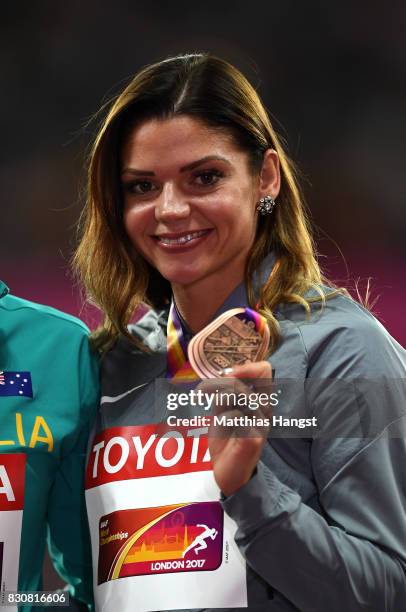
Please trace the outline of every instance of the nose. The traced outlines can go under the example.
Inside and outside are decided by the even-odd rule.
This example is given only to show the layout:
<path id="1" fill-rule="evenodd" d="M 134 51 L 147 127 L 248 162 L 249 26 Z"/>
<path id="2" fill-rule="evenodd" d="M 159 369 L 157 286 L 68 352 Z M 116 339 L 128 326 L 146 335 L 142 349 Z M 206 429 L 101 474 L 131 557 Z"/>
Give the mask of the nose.
<path id="1" fill-rule="evenodd" d="M 186 218 L 190 213 L 190 207 L 185 198 L 185 195 L 179 192 L 171 182 L 164 185 L 155 207 L 155 217 L 157 221 L 174 221 Z"/>

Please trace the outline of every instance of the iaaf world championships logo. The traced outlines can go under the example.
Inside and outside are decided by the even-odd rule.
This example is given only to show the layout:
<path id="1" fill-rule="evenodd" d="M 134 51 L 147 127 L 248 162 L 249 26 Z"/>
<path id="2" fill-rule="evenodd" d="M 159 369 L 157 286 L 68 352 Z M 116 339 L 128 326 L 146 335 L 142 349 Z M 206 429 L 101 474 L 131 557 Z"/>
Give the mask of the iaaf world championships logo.
<path id="1" fill-rule="evenodd" d="M 213 571 L 220 567 L 222 560 L 223 538 L 223 511 L 219 502 L 198 502 L 200 503 L 180 504 L 150 508 L 121 510 L 102 517 L 100 521 L 99 548 L 98 583 L 131 576 L 165 573 L 196 571 Z"/>

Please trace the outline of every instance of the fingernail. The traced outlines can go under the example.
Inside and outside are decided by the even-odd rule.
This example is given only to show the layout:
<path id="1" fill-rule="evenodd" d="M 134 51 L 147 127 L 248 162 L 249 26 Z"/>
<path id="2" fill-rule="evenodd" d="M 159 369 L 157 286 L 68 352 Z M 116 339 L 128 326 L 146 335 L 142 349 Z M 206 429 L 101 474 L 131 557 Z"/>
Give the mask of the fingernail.
<path id="1" fill-rule="evenodd" d="M 221 371 L 221 375 L 223 376 L 227 376 L 233 373 L 233 371 L 234 371 L 232 367 L 228 367 L 230 368 L 226 368 Z"/>

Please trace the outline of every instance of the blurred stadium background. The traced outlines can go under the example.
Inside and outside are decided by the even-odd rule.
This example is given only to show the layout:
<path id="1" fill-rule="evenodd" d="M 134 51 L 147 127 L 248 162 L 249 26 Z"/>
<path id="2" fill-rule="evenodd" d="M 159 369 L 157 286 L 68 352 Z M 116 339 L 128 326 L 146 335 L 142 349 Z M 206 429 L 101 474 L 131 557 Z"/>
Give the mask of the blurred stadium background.
<path id="1" fill-rule="evenodd" d="M 323 267 L 334 280 L 352 290 L 358 280 L 361 293 L 371 277 L 373 299 L 379 297 L 374 310 L 398 341 L 406 342 L 404 265 L 406 260 L 404 243 L 406 183 L 405 179 L 406 105 L 406 5 L 402 2 L 377 3 L 344 1 L 324 3 L 287 0 L 248 3 L 223 1 L 198 3 L 142 1 L 109 3 L 89 0 L 66 3 L 46 1 L 11 3 L 2 6 L 1 33 L 1 172 L 1 277 L 16 294 L 81 315 L 92 325 L 96 320 L 81 310 L 80 296 L 68 275 L 69 259 L 76 238 L 74 229 L 80 210 L 80 187 L 83 176 L 85 150 L 93 131 L 83 126 L 105 100 L 118 91 L 143 64 L 180 52 L 209 50 L 234 62 L 255 82 L 303 174 L 303 184 L 313 219 Z"/>
<path id="2" fill-rule="evenodd" d="M 398 341 L 406 344 L 405 290 L 404 275 L 406 259 L 404 241 L 406 210 L 405 152 L 406 132 L 406 3 L 398 1 L 372 3 L 367 1 L 299 2 L 292 0 L 237 2 L 208 0 L 201 3 L 174 1 L 97 2 L 73 0 L 69 3 L 42 1 L 3 4 L 0 31 L 1 124 L 0 171 L 1 208 L 0 275 L 15 294 L 82 316 L 92 327 L 98 317 L 82 309 L 80 296 L 69 275 L 69 261 L 75 241 L 75 226 L 80 210 L 80 190 L 84 173 L 85 151 L 93 132 L 85 125 L 101 104 L 122 87 L 136 70 L 145 64 L 176 53 L 209 50 L 235 63 L 256 84 L 303 175 L 303 185 L 313 220 L 323 269 L 335 281 L 353 291 L 357 283 L 362 294 L 370 277 L 373 299 L 379 298 L 373 310 Z M 57 584 L 46 570 L 49 589 Z"/>

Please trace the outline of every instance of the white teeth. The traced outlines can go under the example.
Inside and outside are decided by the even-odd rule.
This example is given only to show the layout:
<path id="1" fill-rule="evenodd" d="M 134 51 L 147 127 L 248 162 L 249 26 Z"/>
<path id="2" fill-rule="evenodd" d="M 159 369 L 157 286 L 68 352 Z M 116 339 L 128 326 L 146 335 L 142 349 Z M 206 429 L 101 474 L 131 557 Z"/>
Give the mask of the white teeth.
<path id="1" fill-rule="evenodd" d="M 160 237 L 158 235 L 158 240 L 162 243 L 168 245 L 184 244 L 192 240 L 205 234 L 207 230 L 203 230 L 184 235 L 178 238 L 174 238 Z"/>

